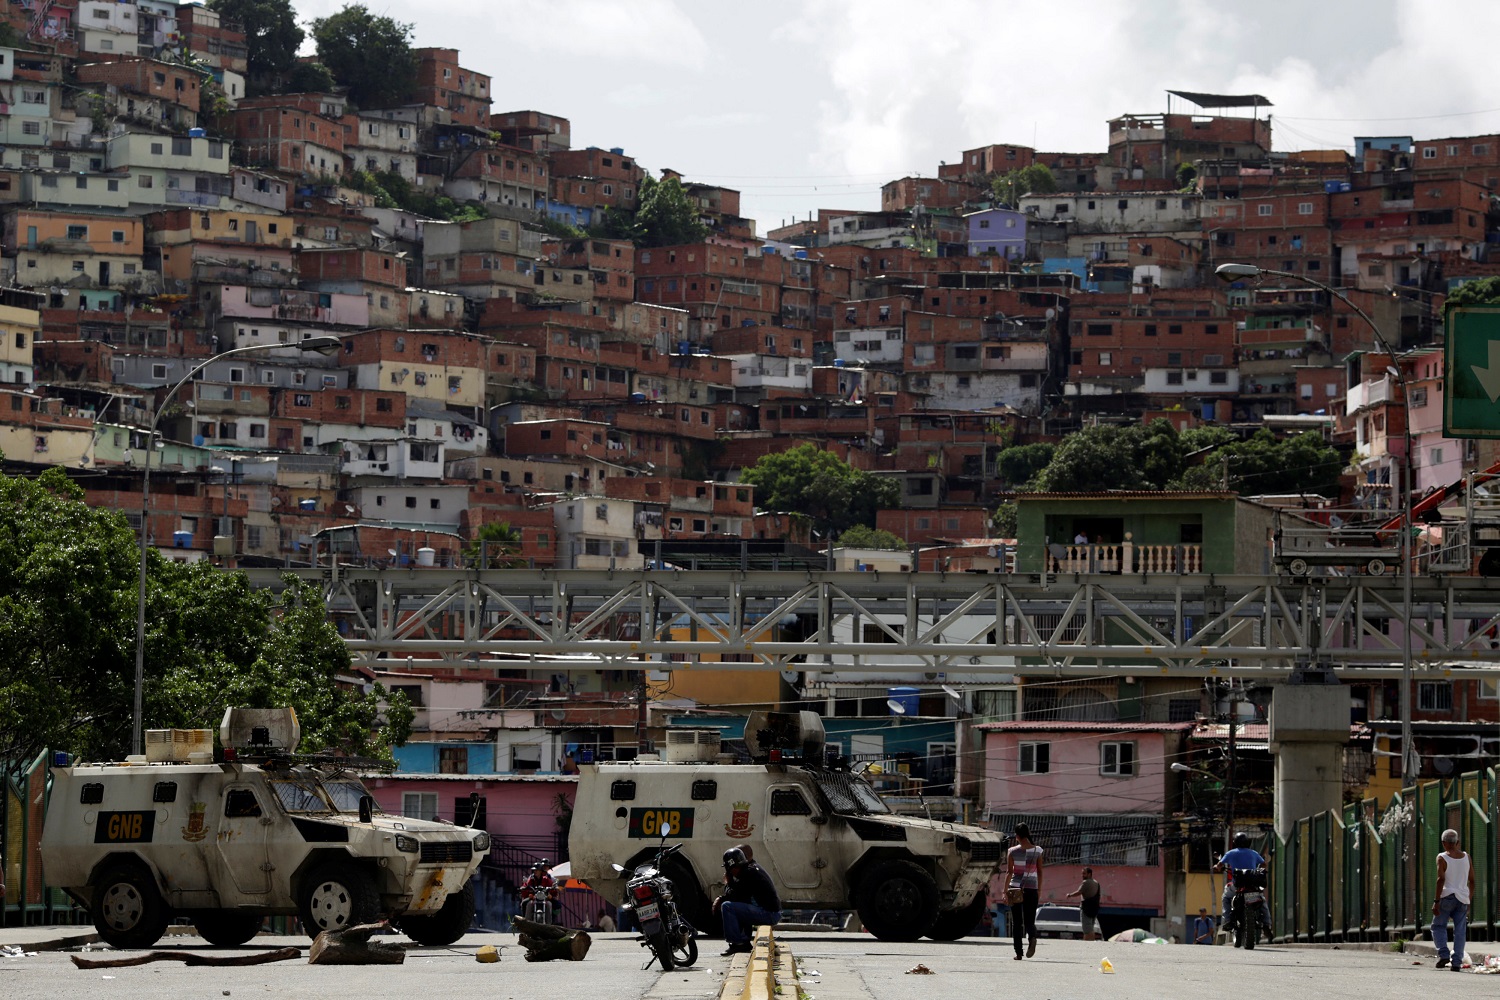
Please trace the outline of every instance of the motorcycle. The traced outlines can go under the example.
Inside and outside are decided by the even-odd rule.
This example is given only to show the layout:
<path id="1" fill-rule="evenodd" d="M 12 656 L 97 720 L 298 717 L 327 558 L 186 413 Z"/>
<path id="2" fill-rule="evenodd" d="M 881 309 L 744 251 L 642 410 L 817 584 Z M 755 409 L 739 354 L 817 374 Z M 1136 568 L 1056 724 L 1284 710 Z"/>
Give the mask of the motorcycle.
<path id="1" fill-rule="evenodd" d="M 1260 936 L 1267 874 L 1264 868 L 1233 870 L 1233 893 L 1231 899 L 1231 915 L 1235 947 L 1253 951 Z"/>
<path id="2" fill-rule="evenodd" d="M 692 966 L 698 958 L 697 932 L 680 914 L 675 898 L 672 880 L 662 871 L 666 860 L 682 850 L 682 844 L 666 847 L 666 839 L 672 830 L 664 825 L 661 843 L 654 858 L 635 867 L 628 879 L 621 911 L 633 912 L 642 936 L 640 946 L 650 948 L 653 960 L 658 961 L 663 971 Z M 621 873 L 627 871 L 622 865 L 614 864 L 614 871 Z"/>
<path id="3" fill-rule="evenodd" d="M 520 887 L 520 894 L 522 901 L 522 915 L 525 919 L 542 924 L 556 924 L 556 912 L 560 894 L 558 885 L 534 884 L 527 882 Z"/>

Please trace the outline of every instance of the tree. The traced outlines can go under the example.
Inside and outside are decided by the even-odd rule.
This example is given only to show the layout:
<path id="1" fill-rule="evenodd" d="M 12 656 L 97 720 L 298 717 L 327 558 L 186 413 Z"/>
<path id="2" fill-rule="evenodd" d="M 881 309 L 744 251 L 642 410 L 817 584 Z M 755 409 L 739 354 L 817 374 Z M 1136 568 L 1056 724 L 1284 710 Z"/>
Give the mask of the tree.
<path id="1" fill-rule="evenodd" d="M 467 563 L 474 565 L 486 565 L 490 567 L 509 567 L 524 566 L 526 561 L 515 559 L 523 540 L 519 531 L 506 521 L 496 521 L 483 524 L 476 533 L 470 546 L 464 549 L 463 555 Z"/>
<path id="2" fill-rule="evenodd" d="M 1345 464 L 1342 453 L 1327 444 L 1317 432 L 1307 432 L 1279 441 L 1270 431 L 1262 429 L 1247 440 L 1223 444 L 1205 457 L 1203 464 L 1185 469 L 1171 487 L 1183 489 L 1224 489 L 1226 477 L 1228 488 L 1246 495 L 1297 494 L 1306 493 L 1335 497 L 1339 491 L 1338 478 Z"/>
<path id="3" fill-rule="evenodd" d="M 1500 303 L 1500 276 L 1491 276 L 1465 282 L 1448 294 L 1445 301 L 1445 306 L 1461 306 Z"/>
<path id="4" fill-rule="evenodd" d="M 709 230 L 699 220 L 699 213 L 688 198 L 685 190 L 677 178 L 669 177 L 659 181 L 646 176 L 639 188 L 639 206 L 634 221 L 632 237 L 639 247 L 672 246 L 699 242 L 707 237 Z"/>
<path id="5" fill-rule="evenodd" d="M 1047 443 L 1035 443 L 1027 445 L 1014 446 L 1001 451 L 997 459 L 997 471 L 1000 478 L 1012 489 L 1025 488 L 1043 468 L 1049 464 L 1055 451 L 1055 446 Z"/>
<path id="6" fill-rule="evenodd" d="M 240 23 L 245 31 L 247 54 L 247 75 L 256 93 L 273 92 L 278 89 L 282 79 L 296 64 L 296 54 L 306 35 L 299 26 L 290 0 L 209 0 L 207 6 L 227 20 Z"/>
<path id="7" fill-rule="evenodd" d="M 1021 196 L 1032 193 L 1044 194 L 1053 192 L 1057 190 L 1056 180 L 1050 169 L 1045 164 L 1035 163 L 1028 166 L 1010 171 L 994 178 L 991 183 L 991 191 L 995 198 L 1002 203 L 1014 206 Z"/>
<path id="8" fill-rule="evenodd" d="M 284 88 L 286 93 L 323 93 L 332 90 L 335 86 L 334 78 L 327 68 L 319 63 L 309 62 L 298 62 L 285 77 Z"/>
<path id="9" fill-rule="evenodd" d="M 753 466 L 743 471 L 742 480 L 757 487 L 756 506 L 764 510 L 796 512 L 811 518 L 814 528 L 825 538 L 835 537 L 856 524 L 873 526 L 876 510 L 896 507 L 901 496 L 895 480 L 875 476 L 854 468 L 836 456 L 811 443 L 805 443 L 787 451 L 765 455 Z"/>
<path id="10" fill-rule="evenodd" d="M 28 759 L 45 748 L 65 749 L 92 759 L 118 759 L 129 750 L 133 726 L 134 668 L 139 552 L 136 535 L 120 512 L 84 505 L 80 489 L 55 468 L 32 480 L 0 475 L 0 760 Z M 349 655 L 314 589 L 290 585 L 280 601 L 249 586 L 243 575 L 216 570 L 206 563 L 180 564 L 166 560 L 149 549 L 144 720 L 151 726 L 213 726 L 230 704 L 258 707 L 294 706 L 303 722 L 305 748 L 344 748 L 369 755 L 389 755 L 385 740 L 403 741 L 410 725 L 410 708 L 401 697 L 382 710 L 379 689 L 364 693 L 344 690 L 350 671 Z"/>
<path id="11" fill-rule="evenodd" d="M 1146 428 L 1136 424 L 1122 428 L 1110 423 L 1073 432 L 1061 441 L 1047 466 L 1034 479 L 1037 489 L 1055 493 L 1096 493 L 1105 490 L 1144 490 L 1162 486 L 1146 477 L 1140 446 L 1146 440 Z M 1160 468 L 1167 463 L 1157 457 L 1151 462 L 1152 468 Z"/>
<path id="12" fill-rule="evenodd" d="M 319 59 L 339 84 L 348 87 L 350 101 L 362 108 L 378 108 L 408 103 L 416 87 L 417 60 L 410 44 L 414 25 L 398 22 L 389 17 L 373 15 L 362 3 L 352 3 L 330 17 L 314 19 L 312 29 Z"/>
<path id="13" fill-rule="evenodd" d="M 863 524 L 852 526 L 841 533 L 836 541 L 838 545 L 847 548 L 878 549 L 883 550 L 903 550 L 909 547 L 907 541 L 890 531 L 872 528 Z"/>

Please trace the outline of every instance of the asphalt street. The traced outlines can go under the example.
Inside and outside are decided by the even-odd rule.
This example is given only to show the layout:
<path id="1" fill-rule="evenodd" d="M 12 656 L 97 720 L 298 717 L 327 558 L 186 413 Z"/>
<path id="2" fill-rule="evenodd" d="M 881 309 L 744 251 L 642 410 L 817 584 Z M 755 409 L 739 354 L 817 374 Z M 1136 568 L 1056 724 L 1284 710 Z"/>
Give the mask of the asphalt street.
<path id="1" fill-rule="evenodd" d="M 1431 957 L 1382 951 L 1320 949 L 1268 945 L 1249 953 L 1209 947 L 1042 941 L 1034 959 L 1014 962 L 1009 942 L 996 939 L 891 944 L 864 935 L 785 932 L 780 938 L 796 957 L 802 993 L 811 1000 L 928 1000 L 999 995 L 1041 1000 L 1112 998 L 1213 997 L 1229 991 L 1277 1000 L 1293 997 L 1406 998 L 1441 988 L 1448 997 L 1495 996 L 1500 978 L 1435 971 Z M 485 1000 L 598 1000 L 612 998 L 675 1000 L 716 997 L 731 959 L 719 957 L 717 942 L 705 941 L 696 967 L 663 974 L 654 966 L 643 970 L 647 954 L 629 934 L 599 935 L 584 962 L 526 963 L 513 934 L 474 934 L 449 948 L 413 948 L 403 966 L 311 967 L 302 960 L 239 968 L 187 967 L 173 961 L 108 970 L 75 968 L 69 957 L 123 957 L 134 953 L 105 949 L 86 952 L 42 951 L 33 956 L 0 959 L 0 996 L 10 1000 L 58 1000 L 70 997 L 146 1000 L 173 998 L 260 997 L 368 1000 L 471 996 Z M 243 954 L 250 949 L 214 949 L 192 936 L 164 939 L 156 950 L 182 950 L 202 954 Z M 473 954 L 483 944 L 499 944 L 503 958 L 498 964 L 479 964 Z M 306 939 L 261 936 L 254 947 L 308 946 Z M 0 931 L 0 943 L 26 944 L 24 937 Z M 1115 973 L 1102 974 L 1099 961 L 1108 956 Z M 1489 946 L 1480 944 L 1470 951 L 1477 959 Z M 786 1000 L 798 995 L 783 985 Z"/>

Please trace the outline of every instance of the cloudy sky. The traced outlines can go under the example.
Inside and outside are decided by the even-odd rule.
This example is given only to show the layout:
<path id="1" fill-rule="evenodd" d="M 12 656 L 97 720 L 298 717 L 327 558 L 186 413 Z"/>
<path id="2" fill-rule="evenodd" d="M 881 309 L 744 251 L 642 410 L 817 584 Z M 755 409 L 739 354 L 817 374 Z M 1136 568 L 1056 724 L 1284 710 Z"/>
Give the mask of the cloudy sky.
<path id="1" fill-rule="evenodd" d="M 1500 97 L 1480 48 L 1500 35 L 1500 4 L 1485 0 L 1309 0 L 1057 0 L 1023 3 L 998 0 L 758 0 L 754 4 L 691 0 L 365 0 L 370 10 L 413 24 L 415 45 L 459 48 L 461 65 L 492 76 L 495 111 L 534 109 L 570 118 L 574 146 L 622 147 L 648 169 L 674 168 L 690 178 L 740 189 L 745 213 L 766 230 L 821 208 L 878 208 L 881 183 L 910 174 L 933 175 L 940 160 L 956 161 L 961 150 L 993 142 L 1019 143 L 1050 151 L 1097 152 L 1107 148 L 1107 119 L 1122 113 L 1164 113 L 1168 90 L 1262 94 L 1271 101 L 1276 149 L 1351 148 L 1353 135 L 1458 136 L 1500 132 Z M 293 0 L 299 16 L 309 20 L 341 10 L 345 0 Z"/>

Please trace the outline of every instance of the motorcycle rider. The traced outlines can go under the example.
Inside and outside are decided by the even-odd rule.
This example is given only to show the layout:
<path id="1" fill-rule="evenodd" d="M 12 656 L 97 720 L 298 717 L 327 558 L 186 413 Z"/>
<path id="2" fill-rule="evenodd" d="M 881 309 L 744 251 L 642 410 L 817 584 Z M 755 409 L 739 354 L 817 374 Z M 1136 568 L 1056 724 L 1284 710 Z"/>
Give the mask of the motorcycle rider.
<path id="1" fill-rule="evenodd" d="M 762 867 L 747 858 L 745 851 L 736 847 L 724 851 L 723 862 L 726 874 L 725 892 L 714 901 L 713 910 L 721 917 L 727 946 L 721 955 L 751 952 L 750 938 L 753 927 L 763 924 L 774 926 L 781 920 L 781 905 L 779 896 L 769 875 Z"/>
<path id="2" fill-rule="evenodd" d="M 1214 873 L 1226 872 L 1225 886 L 1222 894 L 1223 928 L 1228 931 L 1234 927 L 1233 908 L 1233 871 L 1237 870 L 1265 868 L 1266 863 L 1264 857 L 1249 846 L 1250 838 L 1245 832 L 1235 834 L 1233 849 L 1226 852 L 1212 867 Z M 1262 896 L 1260 922 L 1269 935 L 1271 928 L 1271 918 L 1268 896 Z"/>
<path id="3" fill-rule="evenodd" d="M 535 899 L 539 901 L 545 900 L 555 894 L 557 886 L 554 878 L 550 873 L 550 863 L 544 858 L 533 864 L 531 871 L 520 887 L 520 894 L 524 900 Z"/>

